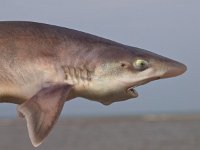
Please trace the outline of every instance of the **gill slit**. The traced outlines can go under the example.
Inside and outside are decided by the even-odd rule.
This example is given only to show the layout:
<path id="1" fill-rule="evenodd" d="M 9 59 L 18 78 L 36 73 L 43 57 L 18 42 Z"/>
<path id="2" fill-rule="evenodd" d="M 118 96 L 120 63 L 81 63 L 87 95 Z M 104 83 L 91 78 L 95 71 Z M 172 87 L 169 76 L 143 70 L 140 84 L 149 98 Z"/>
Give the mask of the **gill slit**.
<path id="1" fill-rule="evenodd" d="M 92 71 L 88 70 L 90 69 L 84 68 L 79 68 L 71 66 L 62 66 L 63 72 L 64 70 L 65 77 L 65 81 L 70 84 L 72 85 L 76 85 L 83 86 L 84 88 L 89 85 L 89 84 L 92 79 L 91 80 L 92 75 Z"/>

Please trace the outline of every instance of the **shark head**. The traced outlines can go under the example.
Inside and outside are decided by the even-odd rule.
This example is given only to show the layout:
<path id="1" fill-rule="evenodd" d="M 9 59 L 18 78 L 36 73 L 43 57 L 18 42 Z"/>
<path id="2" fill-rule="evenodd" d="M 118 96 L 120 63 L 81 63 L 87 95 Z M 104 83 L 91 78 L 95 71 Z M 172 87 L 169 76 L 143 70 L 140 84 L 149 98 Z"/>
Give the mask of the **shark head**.
<path id="1" fill-rule="evenodd" d="M 84 91 L 83 97 L 97 101 L 101 102 L 102 104 L 107 105 L 117 101 L 121 101 L 129 99 L 138 97 L 138 92 L 134 89 L 137 87 L 148 83 L 155 80 L 173 77 L 183 74 L 186 70 L 186 66 L 183 64 L 168 58 L 159 55 L 145 50 L 133 47 L 110 47 L 105 49 L 97 59 L 97 63 L 92 79 L 88 92 Z"/>

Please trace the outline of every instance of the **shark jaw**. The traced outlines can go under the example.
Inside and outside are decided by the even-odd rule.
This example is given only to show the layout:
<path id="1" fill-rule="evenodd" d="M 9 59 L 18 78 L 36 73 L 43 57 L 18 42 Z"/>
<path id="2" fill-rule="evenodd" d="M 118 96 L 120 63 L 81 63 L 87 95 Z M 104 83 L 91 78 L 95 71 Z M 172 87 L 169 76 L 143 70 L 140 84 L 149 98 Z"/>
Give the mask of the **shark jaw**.
<path id="1" fill-rule="evenodd" d="M 152 78 L 145 79 L 141 81 L 137 82 L 137 83 L 131 86 L 126 89 L 126 93 L 134 98 L 138 97 L 139 95 L 135 88 L 146 84 L 150 82 L 155 80 L 159 80 L 161 78 L 159 77 L 150 77 Z"/>
<path id="2" fill-rule="evenodd" d="M 135 98 L 138 97 L 139 94 L 138 93 L 134 88 L 137 86 L 132 86 L 134 87 L 131 87 L 126 90 L 127 94 L 128 94 Z"/>

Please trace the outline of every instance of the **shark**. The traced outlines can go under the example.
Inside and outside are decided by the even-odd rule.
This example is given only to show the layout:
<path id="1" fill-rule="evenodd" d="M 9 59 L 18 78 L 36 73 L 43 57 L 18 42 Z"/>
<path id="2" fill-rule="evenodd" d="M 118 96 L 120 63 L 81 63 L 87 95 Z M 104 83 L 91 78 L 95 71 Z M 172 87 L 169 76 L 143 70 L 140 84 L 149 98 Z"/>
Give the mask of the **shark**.
<path id="1" fill-rule="evenodd" d="M 33 146 L 37 147 L 43 142 L 57 121 L 62 110 L 65 102 L 73 99 L 77 97 L 82 97 L 90 100 L 99 102 L 105 105 L 109 105 L 113 103 L 138 97 L 138 93 L 135 88 L 155 80 L 173 77 L 183 74 L 188 69 L 184 64 L 168 58 L 140 48 L 130 46 L 83 32 L 54 25 L 42 23 L 23 21 L 0 21 L 0 103 L 12 103 L 17 104 L 17 112 L 20 117 L 25 118 L 27 123 L 28 133 Z"/>

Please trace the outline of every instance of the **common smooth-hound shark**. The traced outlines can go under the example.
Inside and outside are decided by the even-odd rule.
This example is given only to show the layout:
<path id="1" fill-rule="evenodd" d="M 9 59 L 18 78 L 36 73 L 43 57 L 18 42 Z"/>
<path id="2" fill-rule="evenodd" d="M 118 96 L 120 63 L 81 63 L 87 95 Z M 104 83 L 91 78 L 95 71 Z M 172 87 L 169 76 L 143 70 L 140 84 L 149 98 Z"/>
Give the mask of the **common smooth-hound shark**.
<path id="1" fill-rule="evenodd" d="M 34 146 L 39 146 L 55 124 L 60 114 L 65 102 L 77 97 L 81 97 L 108 105 L 114 102 L 126 100 L 132 98 L 136 98 L 138 94 L 135 88 L 151 81 L 165 78 L 174 77 L 183 74 L 186 70 L 186 66 L 178 62 L 143 49 L 129 46 L 86 33 L 62 27 L 40 23 L 30 22 L 20 22 L 10 21 L 8 22 L 0 22 L 0 102 L 14 103 L 19 105 L 17 106 L 18 115 L 26 119 L 29 136 Z"/>

